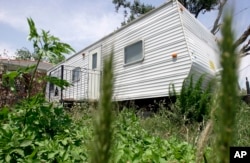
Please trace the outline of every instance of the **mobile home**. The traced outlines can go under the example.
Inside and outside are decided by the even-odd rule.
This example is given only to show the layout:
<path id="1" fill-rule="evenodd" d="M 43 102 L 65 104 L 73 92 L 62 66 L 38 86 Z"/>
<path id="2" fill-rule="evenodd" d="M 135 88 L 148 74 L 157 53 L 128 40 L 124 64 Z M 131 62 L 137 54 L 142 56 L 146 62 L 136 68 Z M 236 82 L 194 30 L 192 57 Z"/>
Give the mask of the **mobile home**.
<path id="1" fill-rule="evenodd" d="M 47 95 L 50 101 L 65 100 L 98 100 L 100 89 L 100 83 L 102 72 L 103 61 L 113 50 L 114 54 L 114 74 L 115 78 L 114 83 L 113 98 L 117 101 L 131 100 L 153 98 L 168 96 L 170 84 L 174 84 L 177 94 L 181 89 L 184 79 L 193 74 L 199 76 L 206 73 L 206 79 L 214 77 L 216 72 L 219 67 L 219 52 L 217 46 L 216 37 L 209 32 L 197 19 L 176 0 L 171 0 L 150 12 L 140 17 L 105 37 L 87 47 L 70 57 L 65 61 L 55 66 L 49 70 L 48 74 L 68 81 L 73 85 L 63 90 L 54 86 L 48 86 L 47 91 Z"/>

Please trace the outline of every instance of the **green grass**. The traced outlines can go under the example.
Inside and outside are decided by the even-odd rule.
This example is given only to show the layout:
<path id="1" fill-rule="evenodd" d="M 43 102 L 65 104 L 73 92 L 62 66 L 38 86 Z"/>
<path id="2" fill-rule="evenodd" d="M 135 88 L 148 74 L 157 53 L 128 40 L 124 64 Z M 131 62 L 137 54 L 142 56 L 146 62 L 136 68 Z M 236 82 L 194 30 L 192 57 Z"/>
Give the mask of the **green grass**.
<path id="1" fill-rule="evenodd" d="M 250 146 L 250 106 L 245 104 L 246 103 L 241 103 L 237 111 L 236 117 L 235 134 L 235 139 L 233 143 L 233 146 Z"/>

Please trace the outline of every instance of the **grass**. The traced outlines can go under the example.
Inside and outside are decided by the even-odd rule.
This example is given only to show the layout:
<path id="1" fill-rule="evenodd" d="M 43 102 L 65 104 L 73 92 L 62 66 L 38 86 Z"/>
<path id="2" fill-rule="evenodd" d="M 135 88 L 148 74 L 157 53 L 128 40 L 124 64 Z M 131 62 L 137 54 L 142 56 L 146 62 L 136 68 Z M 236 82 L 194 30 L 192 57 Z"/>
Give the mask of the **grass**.
<path id="1" fill-rule="evenodd" d="M 171 121 L 167 115 L 162 113 L 167 111 L 163 110 L 153 115 L 155 116 L 144 118 L 139 118 L 141 127 L 150 133 L 150 134 L 166 139 L 173 136 L 180 140 L 188 142 L 191 144 L 196 145 L 197 143 L 197 139 L 200 135 L 202 131 L 201 127 L 200 129 L 201 124 L 197 122 L 193 124 L 184 125 L 180 123 L 179 124 L 174 121 Z M 235 129 L 236 127 L 235 139 L 232 145 L 237 146 L 250 146 L 250 106 L 245 103 L 246 102 L 241 102 L 236 112 L 236 120 Z M 215 133 L 213 131 L 213 135 L 210 135 L 211 138 Z M 211 141 L 210 143 L 209 142 L 211 148 Z"/>
<path id="2" fill-rule="evenodd" d="M 236 118 L 236 122 L 235 129 L 236 127 L 235 139 L 233 143 L 233 146 L 250 146 L 250 108 L 248 104 L 242 103 L 238 109 L 237 111 Z"/>
<path id="3" fill-rule="evenodd" d="M 142 153 L 143 147 L 148 145 L 143 144 L 144 141 L 152 141 L 150 145 L 154 148 L 157 146 L 157 148 L 161 149 L 160 151 L 165 149 L 170 151 L 184 143 L 190 147 L 186 147 L 192 155 L 186 157 L 191 157 L 192 159 L 188 161 L 195 162 L 196 157 L 195 153 L 198 143 L 198 139 L 202 131 L 200 128 L 200 123 L 197 122 L 193 124 L 184 125 L 180 123 L 179 124 L 169 118 L 166 112 L 166 110 L 162 110 L 150 117 L 145 118 L 135 115 L 134 108 L 130 108 L 117 114 L 114 113 L 115 117 L 114 128 L 114 136 L 116 141 L 114 141 L 114 146 L 112 150 L 112 154 L 116 155 L 111 159 L 120 160 L 122 163 L 126 158 L 132 162 L 136 154 L 135 151 L 137 151 L 138 159 L 142 159 Z M 236 112 L 236 125 L 237 131 L 235 135 L 236 138 L 232 145 L 237 146 L 250 146 L 250 132 L 249 128 L 250 120 L 250 107 L 242 101 L 239 108 Z M 209 140 L 205 147 L 206 154 L 208 158 L 214 142 L 215 136 L 214 130 L 209 136 Z M 86 110 L 85 109 L 82 124 L 89 124 L 90 119 L 92 119 L 92 113 Z M 175 157 L 172 159 L 179 163 L 178 157 L 173 153 L 168 155 L 167 151 L 165 151 L 167 157 Z M 164 143 L 165 142 L 172 142 L 172 149 L 167 149 L 168 145 Z M 155 139 L 156 139 L 164 144 L 159 145 Z M 149 159 L 154 159 L 151 156 L 148 155 Z"/>

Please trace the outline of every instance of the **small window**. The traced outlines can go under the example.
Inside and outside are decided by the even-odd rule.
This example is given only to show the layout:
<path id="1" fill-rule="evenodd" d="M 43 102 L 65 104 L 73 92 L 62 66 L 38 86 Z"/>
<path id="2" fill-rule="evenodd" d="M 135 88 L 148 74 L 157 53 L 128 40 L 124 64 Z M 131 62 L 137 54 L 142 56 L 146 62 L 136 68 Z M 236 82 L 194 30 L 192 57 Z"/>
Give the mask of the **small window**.
<path id="1" fill-rule="evenodd" d="M 133 44 L 126 47 L 125 46 L 124 53 L 124 60 L 125 64 L 128 64 L 133 63 L 139 61 L 141 61 L 143 58 L 143 44 L 142 40 L 140 41 L 139 41 Z"/>
<path id="2" fill-rule="evenodd" d="M 49 90 L 50 92 L 54 92 L 54 84 L 53 83 L 49 83 Z"/>
<path id="3" fill-rule="evenodd" d="M 75 82 L 80 80 L 80 76 L 81 68 L 79 67 L 75 67 L 77 68 L 73 69 L 72 76 L 72 81 Z"/>
<path id="4" fill-rule="evenodd" d="M 92 69 L 96 69 L 97 67 L 97 53 L 96 53 L 92 55 Z"/>

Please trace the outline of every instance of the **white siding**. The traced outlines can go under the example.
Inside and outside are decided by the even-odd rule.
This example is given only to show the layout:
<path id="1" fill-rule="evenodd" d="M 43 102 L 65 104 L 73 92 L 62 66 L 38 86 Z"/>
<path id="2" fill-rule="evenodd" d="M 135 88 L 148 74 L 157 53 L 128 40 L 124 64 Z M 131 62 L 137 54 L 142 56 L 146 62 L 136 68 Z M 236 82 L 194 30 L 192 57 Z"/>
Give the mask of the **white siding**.
<path id="1" fill-rule="evenodd" d="M 216 72 L 220 67 L 219 60 L 219 52 L 217 46 L 216 37 L 209 32 L 198 20 L 194 18 L 194 16 L 189 13 L 181 4 L 178 5 L 185 10 L 181 11 L 180 9 L 180 14 L 183 25 L 184 30 L 187 44 L 189 48 L 189 53 L 193 63 L 192 62 L 192 67 L 190 73 L 190 75 L 195 75 L 195 79 L 200 78 L 198 77 L 206 73 L 206 77 L 205 80 L 209 80 L 209 79 L 213 78 Z"/>
<path id="2" fill-rule="evenodd" d="M 150 98 L 168 96 L 169 88 L 169 84 L 174 84 L 177 92 L 180 91 L 184 78 L 188 75 L 191 65 L 191 61 L 188 52 L 179 16 L 177 4 L 175 2 L 171 2 L 166 5 L 158 9 L 146 17 L 139 20 L 133 23 L 103 42 L 103 59 L 110 53 L 113 45 L 114 51 L 114 72 L 115 76 L 114 89 L 114 99 L 118 101 L 122 100 L 137 99 Z M 130 65 L 124 65 L 124 47 L 138 40 L 143 40 L 144 44 L 144 61 Z M 177 53 L 177 59 L 172 58 L 172 53 Z"/>
<path id="3" fill-rule="evenodd" d="M 120 29 L 86 48 L 80 53 L 70 58 L 63 64 L 65 65 L 84 68 L 89 68 L 88 60 L 90 62 L 90 52 L 101 46 L 101 62 L 111 53 L 112 49 L 114 53 L 114 73 L 115 77 L 114 84 L 114 99 L 118 101 L 136 99 L 151 98 L 168 96 L 170 84 L 174 84 L 177 94 L 180 90 L 184 79 L 191 73 L 201 74 L 206 73 L 213 74 L 215 70 L 219 67 L 215 38 L 193 17 L 185 9 L 182 13 L 180 10 L 180 4 L 175 1 L 169 1 L 169 2 L 155 10 Z M 144 41 L 143 42 L 144 59 L 140 62 L 128 65 L 124 65 L 124 48 L 129 45 L 140 40 Z M 69 97 L 76 99 L 86 98 L 85 94 L 89 94 L 84 90 L 88 90 L 88 85 L 77 87 L 76 85 L 67 89 L 74 91 L 85 92 L 84 95 L 70 95 Z M 215 69 L 211 69 L 209 61 L 213 62 Z M 177 58 L 172 58 L 172 54 L 177 54 Z M 84 52 L 86 54 L 84 59 L 81 54 Z M 102 71 L 103 62 L 99 65 Z M 91 82 L 85 78 L 81 80 L 85 80 Z"/>

